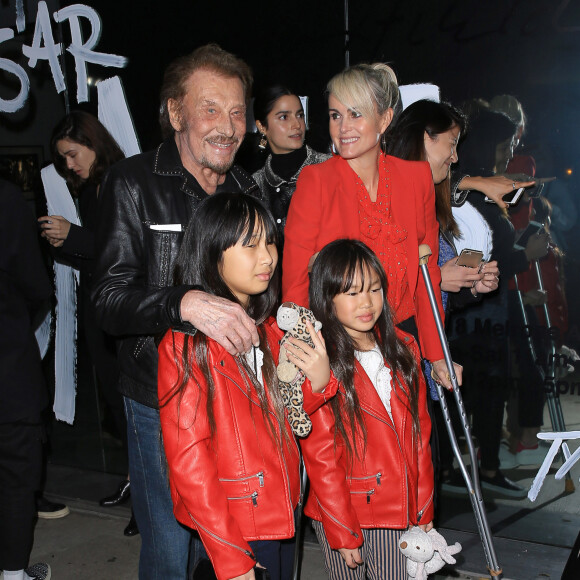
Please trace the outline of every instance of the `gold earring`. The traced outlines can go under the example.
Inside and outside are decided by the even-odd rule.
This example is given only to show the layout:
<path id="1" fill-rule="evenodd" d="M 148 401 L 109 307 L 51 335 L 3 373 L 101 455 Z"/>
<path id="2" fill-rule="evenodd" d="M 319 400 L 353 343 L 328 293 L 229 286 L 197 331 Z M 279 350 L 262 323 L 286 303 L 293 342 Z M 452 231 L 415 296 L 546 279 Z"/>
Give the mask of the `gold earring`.
<path id="1" fill-rule="evenodd" d="M 260 141 L 258 145 L 259 149 L 263 151 L 266 149 L 268 141 L 267 143 L 267 139 L 265 133 L 261 133 L 261 137 Z"/>

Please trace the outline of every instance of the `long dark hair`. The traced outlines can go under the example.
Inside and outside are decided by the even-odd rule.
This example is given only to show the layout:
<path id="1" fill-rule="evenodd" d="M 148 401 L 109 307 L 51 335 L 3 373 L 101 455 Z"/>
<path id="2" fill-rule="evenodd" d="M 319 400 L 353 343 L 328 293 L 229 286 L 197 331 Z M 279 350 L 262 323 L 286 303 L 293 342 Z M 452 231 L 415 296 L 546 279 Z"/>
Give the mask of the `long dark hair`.
<path id="1" fill-rule="evenodd" d="M 337 317 L 333 301 L 336 296 L 349 290 L 357 273 L 360 273 L 362 288 L 371 284 L 371 273 L 377 273 L 386 298 L 387 279 L 384 268 L 374 253 L 363 242 L 347 239 L 340 239 L 329 244 L 320 251 L 312 268 L 309 293 L 310 307 L 316 318 L 321 321 L 332 371 L 344 388 L 345 395 L 335 397 L 329 402 L 335 418 L 335 439 L 339 433 L 345 443 L 349 455 L 357 454 L 356 433 L 360 434 L 366 447 L 366 429 L 354 383 L 356 345 Z M 385 297 L 382 311 L 372 332 L 386 364 L 390 365 L 393 377 L 393 391 L 400 400 L 404 401 L 413 418 L 415 435 L 419 433 L 418 395 L 419 383 L 417 364 L 413 355 L 396 334 L 392 315 Z M 350 431 L 351 437 L 347 433 L 347 425 Z"/>
<path id="2" fill-rule="evenodd" d="M 175 283 L 183 285 L 199 285 L 206 292 L 233 302 L 239 302 L 222 278 L 220 273 L 224 252 L 241 240 L 243 244 L 248 244 L 256 231 L 264 234 L 268 243 L 277 243 L 277 228 L 271 214 L 258 199 L 239 193 L 221 193 L 211 195 L 198 206 L 188 226 L 176 261 L 175 272 Z M 246 311 L 257 323 L 261 349 L 264 354 L 263 368 L 264 382 L 269 388 L 267 393 L 242 355 L 235 358 L 248 391 L 254 390 L 258 396 L 263 416 L 269 425 L 273 439 L 277 439 L 274 425 L 269 414 L 268 395 L 272 402 L 279 424 L 284 425 L 284 406 L 277 387 L 276 367 L 273 360 L 262 324 L 273 311 L 278 301 L 279 283 L 279 269 L 276 268 L 266 292 L 250 297 Z M 215 386 L 207 364 L 207 338 L 199 331 L 194 336 L 186 335 L 181 360 L 176 356 L 176 363 L 180 371 L 177 384 L 160 404 L 165 405 L 175 394 L 181 398 L 190 380 L 195 381 L 193 370 L 196 366 L 202 371 L 207 387 L 207 414 L 212 435 L 216 432 L 216 423 L 213 408 L 213 397 Z M 199 391 L 203 388 L 198 382 Z"/>
<path id="3" fill-rule="evenodd" d="M 405 160 L 418 161 L 427 161 L 424 140 L 425 133 L 433 139 L 457 126 L 463 135 L 466 127 L 465 115 L 448 103 L 439 103 L 428 100 L 419 100 L 407 107 L 395 120 L 386 135 L 386 153 Z M 460 233 L 452 214 L 451 203 L 450 181 L 448 177 L 439 184 L 435 184 L 436 198 L 436 215 L 441 229 L 451 233 L 456 236 Z"/>
<path id="4" fill-rule="evenodd" d="M 53 163 L 57 171 L 69 184 L 74 193 L 77 193 L 85 181 L 74 172 L 67 168 L 66 160 L 58 153 L 57 144 L 60 140 L 66 139 L 87 147 L 95 152 L 95 160 L 90 170 L 89 176 L 87 181 L 98 186 L 101 182 L 106 170 L 115 163 L 125 158 L 124 154 L 117 143 L 108 131 L 94 115 L 83 111 L 73 111 L 62 119 L 53 130 L 50 146 Z"/>

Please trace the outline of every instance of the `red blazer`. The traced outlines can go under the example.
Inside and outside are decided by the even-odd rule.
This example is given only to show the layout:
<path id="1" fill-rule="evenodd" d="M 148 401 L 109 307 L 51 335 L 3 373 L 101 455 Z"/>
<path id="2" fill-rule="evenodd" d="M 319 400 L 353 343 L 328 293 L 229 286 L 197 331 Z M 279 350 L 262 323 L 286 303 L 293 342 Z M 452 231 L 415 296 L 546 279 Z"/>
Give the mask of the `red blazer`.
<path id="1" fill-rule="evenodd" d="M 339 238 L 360 239 L 359 209 L 356 188 L 356 175 L 344 159 L 339 156 L 335 156 L 325 162 L 305 167 L 298 178 L 296 190 L 292 198 L 286 223 L 283 262 L 283 301 L 292 301 L 301 305 L 308 305 L 308 263 L 312 255 L 321 250 L 327 244 Z M 431 361 L 444 359 L 425 285 L 419 271 L 418 248 L 421 243 L 428 244 L 432 252 L 429 269 L 442 320 L 444 319 L 440 290 L 441 275 L 437 262 L 439 244 L 438 237 L 439 227 L 436 219 L 434 185 L 429 165 L 425 162 L 410 162 L 387 156 L 391 186 L 393 190 L 391 208 L 393 220 L 409 233 L 406 240 L 408 263 L 407 277 L 414 300 L 421 347 L 424 357 Z"/>
<path id="2" fill-rule="evenodd" d="M 273 443 L 269 427 L 263 415 L 255 392 L 247 388 L 233 357 L 215 341 L 208 339 L 207 363 L 214 383 L 213 407 L 216 420 L 216 431 L 212 440 L 206 411 L 207 387 L 203 374 L 196 367 L 181 399 L 178 394 L 164 405 L 165 398 L 181 378 L 175 360 L 181 360 L 185 335 L 169 330 L 159 346 L 158 387 L 162 433 L 169 470 L 169 480 L 175 515 L 179 522 L 198 531 L 219 579 L 231 578 L 248 572 L 255 563 L 248 541 L 292 538 L 294 534 L 294 512 L 299 498 L 299 452 L 288 421 L 280 427 L 273 412 L 269 413 L 278 434 L 285 431 L 288 441 L 280 449 Z M 324 395 L 314 395 L 307 380 L 304 385 L 305 409 L 310 414 L 336 392 L 337 384 L 333 378 L 334 384 L 327 387 Z M 268 343 L 276 362 L 279 350 L 278 342 L 282 332 L 266 325 Z"/>
<path id="3" fill-rule="evenodd" d="M 426 401 L 426 390 L 423 373 L 419 371 L 419 399 L 420 437 L 414 442 L 412 417 L 405 404 L 397 397 L 394 379 L 391 395 L 392 420 L 381 401 L 376 389 L 360 365 L 356 360 L 355 385 L 367 431 L 367 444 L 365 453 L 360 438 L 357 442 L 358 456 L 349 461 L 342 438 L 338 437 L 335 446 L 334 431 L 335 423 L 330 404 L 324 405 L 311 416 L 313 427 L 310 436 L 300 441 L 306 467 L 310 480 L 310 492 L 305 509 L 307 516 L 322 522 L 330 545 L 334 549 L 359 547 L 363 542 L 361 528 L 378 528 L 405 529 L 409 526 L 432 521 L 434 516 L 433 497 L 434 480 L 429 442 L 431 427 Z M 399 337 L 406 341 L 420 365 L 418 345 L 411 336 L 398 331 Z M 341 384 L 337 396 L 343 400 L 344 390 Z"/>

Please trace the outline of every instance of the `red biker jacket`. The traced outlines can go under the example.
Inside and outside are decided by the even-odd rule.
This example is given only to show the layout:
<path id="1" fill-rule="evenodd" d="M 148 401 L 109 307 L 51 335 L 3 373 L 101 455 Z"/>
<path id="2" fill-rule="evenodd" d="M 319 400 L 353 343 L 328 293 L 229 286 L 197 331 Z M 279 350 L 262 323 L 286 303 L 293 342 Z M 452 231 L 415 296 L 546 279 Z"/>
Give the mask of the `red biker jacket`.
<path id="1" fill-rule="evenodd" d="M 361 440 L 357 440 L 359 459 L 355 456 L 350 463 L 346 455 L 346 449 L 340 437 L 334 440 L 334 419 L 330 405 L 324 405 L 311 416 L 313 427 L 310 435 L 300 442 L 310 482 L 310 492 L 305 509 L 307 516 L 322 522 L 330 546 L 334 549 L 359 547 L 363 542 L 361 528 L 381 528 L 404 529 L 411 525 L 430 522 L 433 518 L 433 468 L 429 443 L 431 424 L 426 405 L 426 388 L 423 375 L 419 369 L 419 414 L 421 431 L 416 446 L 413 442 L 413 424 L 411 415 L 405 406 L 406 399 L 394 382 L 391 397 L 392 421 L 372 383 L 356 360 L 355 385 L 367 431 L 366 453 Z M 417 345 L 410 335 L 396 331 L 411 349 L 420 365 Z M 338 397 L 344 397 L 344 388 L 339 384 Z"/>
<path id="2" fill-rule="evenodd" d="M 162 432 L 169 470 L 169 478 L 175 516 L 179 522 L 198 531 L 219 579 L 231 578 L 249 571 L 256 562 L 247 541 L 291 538 L 294 534 L 294 512 L 299 498 L 299 452 L 288 421 L 281 427 L 274 413 L 269 412 L 279 437 L 283 431 L 289 440 L 279 447 L 273 443 L 269 426 L 262 414 L 256 394 L 247 388 L 233 357 L 215 341 L 207 339 L 207 362 L 215 387 L 213 401 L 216 431 L 212 440 L 206 411 L 207 389 L 202 373 L 196 367 L 181 399 L 178 394 L 164 405 L 165 398 L 180 378 L 175 360 L 180 361 L 185 334 L 169 331 L 159 346 L 158 386 Z M 324 394 L 314 395 L 307 380 L 304 385 L 306 411 L 311 412 L 336 392 L 337 384 L 329 385 Z M 267 338 L 274 360 L 278 359 L 280 331 L 266 324 Z"/>

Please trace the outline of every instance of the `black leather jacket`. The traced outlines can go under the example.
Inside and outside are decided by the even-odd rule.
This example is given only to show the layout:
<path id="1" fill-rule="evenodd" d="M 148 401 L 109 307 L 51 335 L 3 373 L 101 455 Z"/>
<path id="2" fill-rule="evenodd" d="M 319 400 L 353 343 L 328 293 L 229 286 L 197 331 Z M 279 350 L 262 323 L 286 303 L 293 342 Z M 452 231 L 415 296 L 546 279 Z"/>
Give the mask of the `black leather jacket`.
<path id="1" fill-rule="evenodd" d="M 184 327 L 180 312 L 180 302 L 190 286 L 173 286 L 173 268 L 186 226 L 196 207 L 207 195 L 191 174 L 184 169 L 173 136 L 154 150 L 124 160 L 112 167 L 102 182 L 99 198 L 99 214 L 96 238 L 97 258 L 93 280 L 92 295 L 95 304 L 98 322 L 106 332 L 120 337 L 119 360 L 121 370 L 120 389 L 122 394 L 144 405 L 157 408 L 157 352 L 155 338 L 162 335 L 171 327 Z M 250 176 L 234 165 L 217 191 L 239 191 L 261 197 L 257 186 Z"/>

